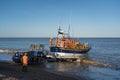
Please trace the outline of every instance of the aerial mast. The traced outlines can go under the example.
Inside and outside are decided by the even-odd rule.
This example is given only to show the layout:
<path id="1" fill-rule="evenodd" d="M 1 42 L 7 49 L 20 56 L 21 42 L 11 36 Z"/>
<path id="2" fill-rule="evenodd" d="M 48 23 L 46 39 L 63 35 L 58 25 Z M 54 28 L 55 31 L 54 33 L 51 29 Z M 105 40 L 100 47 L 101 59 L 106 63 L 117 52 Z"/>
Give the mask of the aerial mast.
<path id="1" fill-rule="evenodd" d="M 70 25 L 69 23 L 68 32 L 68 37 L 70 37 Z"/>

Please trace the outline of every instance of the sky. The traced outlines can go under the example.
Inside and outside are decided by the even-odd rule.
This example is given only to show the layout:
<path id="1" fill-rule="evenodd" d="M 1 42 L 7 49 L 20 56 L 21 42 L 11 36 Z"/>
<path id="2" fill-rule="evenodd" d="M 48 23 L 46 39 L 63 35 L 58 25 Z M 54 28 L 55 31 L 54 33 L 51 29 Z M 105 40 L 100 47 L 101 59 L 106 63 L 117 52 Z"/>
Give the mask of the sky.
<path id="1" fill-rule="evenodd" d="M 0 0 L 0 37 L 56 37 L 57 35 L 57 30 L 59 26 L 63 29 L 63 31 L 67 33 L 68 31 L 69 25 L 70 27 L 70 36 L 73 37 L 120 37 L 120 0 Z"/>

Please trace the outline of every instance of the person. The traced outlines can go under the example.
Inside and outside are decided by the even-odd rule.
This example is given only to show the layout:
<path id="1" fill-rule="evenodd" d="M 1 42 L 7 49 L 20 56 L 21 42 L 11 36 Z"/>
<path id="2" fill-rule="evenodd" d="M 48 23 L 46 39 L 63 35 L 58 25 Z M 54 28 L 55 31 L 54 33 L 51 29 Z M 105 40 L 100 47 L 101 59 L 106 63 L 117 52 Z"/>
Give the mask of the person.
<path id="1" fill-rule="evenodd" d="M 22 55 L 22 70 L 23 72 L 27 72 L 28 60 L 28 58 L 27 53 L 24 53 L 23 57 Z"/>
<path id="2" fill-rule="evenodd" d="M 64 40 L 64 34 L 62 34 L 61 39 Z"/>
<path id="3" fill-rule="evenodd" d="M 49 43 L 51 47 L 52 45 L 52 38 L 50 36 Z"/>
<path id="4" fill-rule="evenodd" d="M 58 43 L 59 41 L 57 37 L 55 41 L 55 46 L 58 46 Z"/>
<path id="5" fill-rule="evenodd" d="M 84 48 L 87 48 L 87 43 L 83 43 Z"/>

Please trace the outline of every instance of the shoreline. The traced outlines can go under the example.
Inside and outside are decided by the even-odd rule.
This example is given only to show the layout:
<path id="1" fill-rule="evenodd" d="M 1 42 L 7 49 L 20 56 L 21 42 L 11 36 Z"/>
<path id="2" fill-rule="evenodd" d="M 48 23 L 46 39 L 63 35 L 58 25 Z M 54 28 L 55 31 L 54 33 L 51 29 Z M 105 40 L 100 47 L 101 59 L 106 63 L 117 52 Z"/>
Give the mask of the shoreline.
<path id="1" fill-rule="evenodd" d="M 8 53 L 13 54 L 17 52 L 17 50 L 13 50 L 5 49 L 0 49 L 0 53 Z"/>
<path id="2" fill-rule="evenodd" d="M 49 72 L 45 70 L 42 68 L 42 64 L 40 65 L 28 65 L 28 72 L 23 72 L 21 71 L 22 67 L 22 65 L 18 64 L 13 63 L 15 62 L 6 62 L 0 61 L 0 80 L 78 80 L 75 78 L 63 75 L 52 73 L 54 72 Z"/>

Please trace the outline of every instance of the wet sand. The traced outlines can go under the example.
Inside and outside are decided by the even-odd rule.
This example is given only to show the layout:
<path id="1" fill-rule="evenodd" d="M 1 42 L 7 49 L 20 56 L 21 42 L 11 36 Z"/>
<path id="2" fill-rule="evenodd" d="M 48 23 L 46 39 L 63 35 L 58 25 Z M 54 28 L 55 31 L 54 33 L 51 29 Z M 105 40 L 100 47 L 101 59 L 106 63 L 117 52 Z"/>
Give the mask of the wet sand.
<path id="1" fill-rule="evenodd" d="M 16 64 L 12 62 L 6 62 L 0 61 L 0 80 L 77 80 L 77 79 L 63 75 L 60 75 L 52 73 L 46 71 L 42 68 L 41 67 L 42 63 L 41 65 L 29 65 L 28 67 L 28 71 L 26 72 L 22 72 L 21 68 L 22 70 L 22 65 L 20 64 Z"/>

